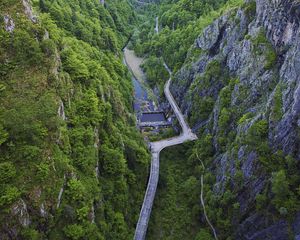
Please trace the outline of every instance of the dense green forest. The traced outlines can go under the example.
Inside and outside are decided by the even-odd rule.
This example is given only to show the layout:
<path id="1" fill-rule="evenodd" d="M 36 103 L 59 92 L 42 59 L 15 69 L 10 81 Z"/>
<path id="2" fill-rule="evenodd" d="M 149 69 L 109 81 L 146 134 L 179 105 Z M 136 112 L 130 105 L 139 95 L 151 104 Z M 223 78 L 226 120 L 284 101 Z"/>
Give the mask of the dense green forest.
<path id="1" fill-rule="evenodd" d="M 173 72 L 171 91 L 190 126 L 200 139 L 194 142 L 172 147 L 162 151 L 159 183 L 147 234 L 147 239 L 180 240 L 184 239 L 207 240 L 214 239 L 211 224 L 215 229 L 220 240 L 242 239 L 265 240 L 297 239 L 300 235 L 300 155 L 299 151 L 300 131 L 299 71 L 297 67 L 299 52 L 299 2 L 295 0 L 262 1 L 248 0 L 159 0 L 152 1 L 116 0 L 87 0 L 1 0 L 0 9 L 0 239 L 77 239 L 129 240 L 133 238 L 148 179 L 151 156 L 143 137 L 136 127 L 136 117 L 133 110 L 133 88 L 130 74 L 123 62 L 122 49 L 127 45 L 145 60 L 142 66 L 149 84 L 172 116 L 172 112 L 163 96 L 163 87 L 170 75 L 163 65 L 164 61 Z M 166 134 L 150 136 L 150 140 L 165 138 Z M 202 192 L 204 196 L 205 210 L 199 198 Z M 159 32 L 154 31 L 157 17 Z"/>
<path id="2" fill-rule="evenodd" d="M 134 34 L 132 40 L 135 52 L 140 56 L 148 56 L 143 66 L 149 82 L 152 87 L 157 86 L 162 91 L 164 83 L 168 78 L 168 74 L 162 66 L 163 58 L 175 73 L 181 68 L 186 61 L 191 61 L 200 55 L 200 51 L 191 51 L 192 46 L 196 38 L 201 32 L 206 27 L 213 22 L 213 20 L 220 16 L 229 9 L 233 9 L 243 4 L 243 0 L 226 0 L 218 1 L 210 0 L 204 1 L 180 0 L 174 1 L 162 0 L 157 8 L 155 6 L 145 9 L 146 13 L 142 12 L 147 17 L 152 17 L 152 21 L 146 21 L 145 19 L 139 28 L 140 30 Z M 154 30 L 154 20 L 157 15 L 159 18 L 159 35 Z"/>
<path id="3" fill-rule="evenodd" d="M 30 10 L 25 13 L 22 1 L 16 0 L 5 0 L 0 3 L 0 143 L 0 239 L 131 239 L 134 231 L 144 193 L 150 156 L 142 139 L 135 127 L 135 118 L 132 112 L 132 86 L 128 71 L 122 63 L 121 49 L 127 41 L 132 32 L 136 17 L 131 6 L 125 1 L 105 1 L 105 6 L 101 5 L 98 0 L 78 1 L 47 0 L 33 1 L 33 14 Z M 10 31 L 5 30 L 5 16 L 13 21 L 14 29 Z"/>

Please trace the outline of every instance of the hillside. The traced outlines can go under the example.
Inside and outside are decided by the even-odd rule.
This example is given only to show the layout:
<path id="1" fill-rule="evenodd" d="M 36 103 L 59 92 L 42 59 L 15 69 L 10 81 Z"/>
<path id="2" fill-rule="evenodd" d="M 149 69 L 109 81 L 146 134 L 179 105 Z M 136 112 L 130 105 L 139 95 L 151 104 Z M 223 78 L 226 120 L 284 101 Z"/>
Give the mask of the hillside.
<path id="1" fill-rule="evenodd" d="M 156 240 L 212 240 L 300 240 L 300 234 L 300 34 L 300 4 L 297 0 L 45 0 L 1 0 L 0 9 L 0 239 L 133 240 L 146 190 L 152 164 L 156 163 L 156 182 L 149 191 L 154 201 L 148 202 L 146 212 L 151 217 L 139 239 Z M 142 103 L 149 104 L 143 92 L 150 92 L 155 100 L 172 127 L 166 130 L 155 128 L 146 133 L 138 127 L 139 119 L 135 111 L 135 89 L 138 79 L 133 78 L 123 61 L 123 48 L 136 60 L 134 53 L 141 59 L 133 66 L 143 69 L 146 80 L 143 84 Z M 188 143 L 181 140 L 187 130 L 183 126 L 190 127 L 198 140 Z M 172 140 L 181 145 L 172 146 Z M 169 148 L 162 150 L 160 143 Z M 180 109 L 176 110 L 176 102 Z"/>
<path id="2" fill-rule="evenodd" d="M 177 154 L 168 151 L 162 156 L 161 180 L 147 239 L 213 239 L 211 228 L 205 219 L 199 197 L 201 188 L 201 176 L 204 176 L 204 200 L 208 217 L 215 229 L 219 239 L 299 239 L 300 210 L 299 173 L 300 167 L 299 136 L 299 80 L 298 76 L 299 6 L 298 1 L 180 1 L 162 1 L 157 14 L 159 18 L 159 35 L 154 32 L 154 21 L 148 24 L 144 24 L 136 38 L 134 47 L 137 53 L 147 58 L 143 67 L 153 89 L 161 89 L 166 81 L 164 69 L 152 67 L 164 61 L 175 71 L 171 91 L 199 139 L 195 145 L 173 149 Z M 145 28 L 153 33 L 147 34 Z"/>
<path id="3" fill-rule="evenodd" d="M 106 1 L 104 6 L 98 0 L 90 1 L 49 1 L 5 0 L 0 2 L 0 96 L 1 100 L 0 113 L 1 118 L 0 125 L 0 239 L 7 239 L 101 239 L 130 239 L 133 235 L 147 178 L 147 170 L 150 157 L 142 138 L 135 127 L 135 118 L 132 112 L 132 86 L 128 71 L 122 63 L 122 55 L 120 51 L 130 36 L 135 19 L 135 15 L 131 6 L 125 1 Z"/>

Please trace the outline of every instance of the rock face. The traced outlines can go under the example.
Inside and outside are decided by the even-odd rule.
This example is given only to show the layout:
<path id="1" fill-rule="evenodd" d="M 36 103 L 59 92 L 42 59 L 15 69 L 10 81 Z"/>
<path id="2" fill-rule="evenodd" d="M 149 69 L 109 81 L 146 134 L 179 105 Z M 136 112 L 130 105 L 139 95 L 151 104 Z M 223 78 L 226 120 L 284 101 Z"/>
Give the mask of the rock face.
<path id="1" fill-rule="evenodd" d="M 9 15 L 5 15 L 4 17 L 5 29 L 6 31 L 11 33 L 13 32 L 15 28 L 15 24 L 13 20 Z"/>
<path id="2" fill-rule="evenodd" d="M 23 199 L 19 199 L 21 200 L 13 206 L 12 211 L 13 215 L 16 215 L 18 217 L 19 221 L 22 226 L 26 227 L 30 225 L 30 220 L 28 211 L 27 206 Z"/>
<path id="3" fill-rule="evenodd" d="M 296 161 L 299 168 L 300 156 L 300 141 L 299 137 L 300 119 L 300 2 L 290 0 L 257 0 L 247 1 L 240 9 L 230 11 L 216 20 L 195 40 L 194 49 L 201 52 L 197 61 L 188 63 L 180 69 L 174 77 L 174 81 L 171 90 L 182 110 L 186 114 L 193 129 L 201 134 L 208 133 L 212 134 L 215 154 L 213 163 L 211 167 L 216 175 L 217 182 L 213 190 L 217 193 L 222 193 L 229 176 L 232 185 L 235 185 L 234 177 L 237 172 L 236 161 L 238 161 L 240 170 L 243 176 L 243 189 L 239 189 L 237 193 L 237 200 L 240 205 L 240 213 L 241 217 L 236 228 L 235 239 L 291 239 L 291 225 L 283 218 L 276 221 L 260 214 L 253 208 L 258 194 L 262 193 L 270 181 L 270 173 L 263 172 L 258 149 L 249 149 L 246 143 L 236 139 L 244 139 L 252 127 L 259 121 L 266 121 L 267 127 L 266 141 L 271 153 L 282 152 L 283 156 L 292 156 Z M 299 213 L 292 222 L 292 235 L 294 239 L 299 239 Z M 226 130 L 222 130 L 220 116 L 224 116 L 224 108 L 231 113 L 231 121 L 227 121 Z M 221 136 L 229 143 L 235 143 L 235 151 L 228 143 L 225 149 L 220 140 Z M 224 95 L 225 91 L 230 92 L 225 104 Z M 207 108 L 206 112 L 198 114 L 203 108 Z M 232 132 L 235 136 L 230 140 Z M 210 99 L 206 103 L 203 99 Z"/>
<path id="4" fill-rule="evenodd" d="M 37 23 L 37 17 L 38 16 L 34 15 L 30 2 L 30 0 L 22 0 L 22 1 L 24 8 L 25 13 L 28 17 L 33 23 Z"/>
<path id="5" fill-rule="evenodd" d="M 65 110 L 64 105 L 62 101 L 61 100 L 59 106 L 58 111 L 58 115 L 64 122 L 66 119 Z"/>

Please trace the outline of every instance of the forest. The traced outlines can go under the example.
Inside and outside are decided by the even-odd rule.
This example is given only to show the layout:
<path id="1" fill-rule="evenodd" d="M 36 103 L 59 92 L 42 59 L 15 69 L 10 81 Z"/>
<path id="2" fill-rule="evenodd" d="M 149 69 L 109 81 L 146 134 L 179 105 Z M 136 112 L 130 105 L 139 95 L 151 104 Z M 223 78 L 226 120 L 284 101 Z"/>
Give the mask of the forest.
<path id="1" fill-rule="evenodd" d="M 198 140 L 169 148 L 161 152 L 159 182 L 148 228 L 146 239 L 180 240 L 185 239 L 205 240 L 216 239 L 212 230 L 213 225 L 220 240 L 243 239 L 262 240 L 298 239 L 300 226 L 300 144 L 299 72 L 297 68 L 300 39 L 299 34 L 298 1 L 240 0 L 162 0 L 145 1 L 124 0 L 1 0 L 0 9 L 0 240 L 16 239 L 125 240 L 133 239 L 149 176 L 151 153 L 143 136 L 138 129 L 133 107 L 134 91 L 131 74 L 123 62 L 123 50 L 126 45 L 145 60 L 141 66 L 149 84 L 168 111 L 172 113 L 162 91 L 170 75 L 163 65 L 164 61 L 173 71 L 171 91 L 192 130 L 198 136 Z M 159 32 L 154 31 L 157 17 Z M 151 136 L 157 140 L 166 136 Z"/>
<path id="2" fill-rule="evenodd" d="M 132 238 L 144 190 L 150 158 L 146 145 L 135 126 L 135 118 L 132 111 L 132 86 L 129 72 L 122 63 L 121 50 L 132 32 L 136 19 L 132 8 L 127 1 L 106 1 L 105 7 L 95 0 L 81 1 L 42 0 L 32 2 L 33 7 L 32 12 L 24 13 L 22 1 L 16 0 L 5 0 L 0 3 L 0 88 L 1 105 L 0 110 L 0 192 L 0 239 L 128 239 Z M 12 32 L 5 31 L 3 16 L 11 18 L 15 26 Z M 36 22 L 31 20 L 30 14 L 38 15 Z M 19 220 L 18 215 L 24 211 Z"/>

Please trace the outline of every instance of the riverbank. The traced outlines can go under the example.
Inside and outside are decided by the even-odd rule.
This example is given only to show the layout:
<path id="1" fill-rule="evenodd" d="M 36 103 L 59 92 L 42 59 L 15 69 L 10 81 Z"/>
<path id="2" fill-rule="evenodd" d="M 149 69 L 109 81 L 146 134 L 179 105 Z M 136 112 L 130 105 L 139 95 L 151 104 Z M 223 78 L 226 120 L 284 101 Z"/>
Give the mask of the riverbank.
<path id="1" fill-rule="evenodd" d="M 146 79 L 145 75 L 143 71 L 140 66 L 141 66 L 145 59 L 137 57 L 134 51 L 133 50 L 129 50 L 126 46 L 126 48 L 124 48 L 124 57 L 127 64 L 135 78 L 142 83 L 144 83 Z"/>

